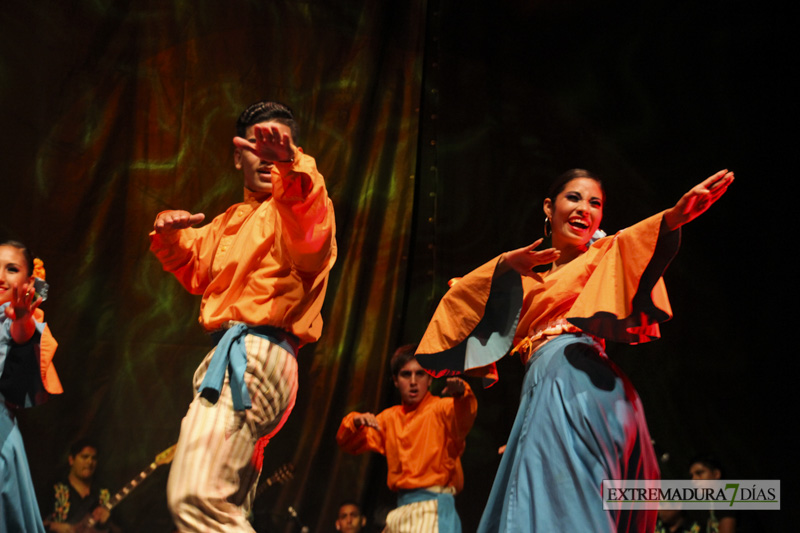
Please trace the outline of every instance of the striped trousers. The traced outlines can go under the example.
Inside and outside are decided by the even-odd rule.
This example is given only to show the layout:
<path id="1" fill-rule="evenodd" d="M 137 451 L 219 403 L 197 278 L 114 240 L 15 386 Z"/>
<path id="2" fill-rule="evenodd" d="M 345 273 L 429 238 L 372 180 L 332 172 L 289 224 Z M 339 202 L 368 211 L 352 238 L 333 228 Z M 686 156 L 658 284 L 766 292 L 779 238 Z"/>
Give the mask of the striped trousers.
<path id="1" fill-rule="evenodd" d="M 461 533 L 461 522 L 455 508 L 454 494 L 455 490 L 451 488 L 433 487 L 426 489 L 403 490 L 398 493 L 398 507 L 387 514 L 386 525 L 382 533 Z"/>
<path id="2" fill-rule="evenodd" d="M 181 532 L 254 532 L 247 519 L 259 474 L 254 456 L 257 441 L 263 437 L 270 438 L 280 430 L 294 406 L 297 389 L 297 361 L 291 353 L 261 337 L 248 334 L 245 339 L 247 362 L 245 380 L 252 404 L 251 410 L 234 411 L 227 375 L 218 402 L 213 404 L 197 393 L 215 350 L 210 351 L 194 374 L 194 398 L 183 421 L 176 451 L 171 467 L 167 490 L 168 504 L 176 525 Z"/>

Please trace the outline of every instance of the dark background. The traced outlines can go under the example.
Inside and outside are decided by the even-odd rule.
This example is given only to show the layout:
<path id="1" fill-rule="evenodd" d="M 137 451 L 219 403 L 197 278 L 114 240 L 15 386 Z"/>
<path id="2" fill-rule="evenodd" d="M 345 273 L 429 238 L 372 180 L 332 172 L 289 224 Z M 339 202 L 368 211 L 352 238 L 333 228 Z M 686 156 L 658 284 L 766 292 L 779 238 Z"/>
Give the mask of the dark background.
<path id="1" fill-rule="evenodd" d="M 728 468 L 727 478 L 782 479 L 783 511 L 746 513 L 749 531 L 778 531 L 797 521 L 793 430 L 797 403 L 791 391 L 796 350 L 788 347 L 794 312 L 797 191 L 794 167 L 797 56 L 789 14 L 776 5 L 732 2 L 513 1 L 493 4 L 473 1 L 298 1 L 194 3 L 10 1 L 0 22 L 0 139 L 3 147 L 0 233 L 27 242 L 44 261 L 53 295 L 42 308 L 60 347 L 55 360 L 66 393 L 21 416 L 21 426 L 40 499 L 47 500 L 50 481 L 64 470 L 69 442 L 88 433 L 101 441 L 101 477 L 112 491 L 125 484 L 177 438 L 180 420 L 191 397 L 190 378 L 208 345 L 196 322 L 198 300 L 184 292 L 147 251 L 147 233 L 158 210 L 180 207 L 213 216 L 241 197 L 241 178 L 233 169 L 230 140 L 240 109 L 264 97 L 292 104 L 303 127 L 299 144 L 316 157 L 336 207 L 340 253 L 326 298 L 324 338 L 300 352 L 301 387 L 295 414 L 266 450 L 265 475 L 292 462 L 295 478 L 269 490 L 256 504 L 260 522 L 271 531 L 293 531 L 285 510 L 292 505 L 312 531 L 331 531 L 337 504 L 346 497 L 360 499 L 371 513 L 392 504 L 382 458 L 344 456 L 333 439 L 341 417 L 350 410 L 379 410 L 397 401 L 388 374 L 387 357 L 397 344 L 418 341 L 448 281 L 506 250 L 533 242 L 542 232 L 542 193 L 553 178 L 570 167 L 589 168 L 603 177 L 608 196 L 603 228 L 610 233 L 670 206 L 690 187 L 722 167 L 736 171 L 737 180 L 720 203 L 685 229 L 681 251 L 665 276 L 675 317 L 662 327 L 663 339 L 643 346 L 609 346 L 608 353 L 629 375 L 643 399 L 665 478 L 685 478 L 690 457 L 701 450 L 715 452 Z M 500 384 L 478 393 L 480 411 L 463 459 L 467 487 L 456 500 L 466 532 L 475 529 L 514 414 L 522 372 L 516 360 L 502 363 Z M 114 516 L 127 531 L 172 531 L 164 496 L 167 470 L 161 469 L 117 508 Z"/>

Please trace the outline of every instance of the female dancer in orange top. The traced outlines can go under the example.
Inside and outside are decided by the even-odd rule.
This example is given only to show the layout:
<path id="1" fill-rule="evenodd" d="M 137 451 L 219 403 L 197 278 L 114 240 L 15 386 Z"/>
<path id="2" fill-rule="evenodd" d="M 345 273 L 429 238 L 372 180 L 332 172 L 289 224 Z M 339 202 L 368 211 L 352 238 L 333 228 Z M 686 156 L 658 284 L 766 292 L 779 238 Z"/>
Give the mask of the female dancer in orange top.
<path id="1" fill-rule="evenodd" d="M 508 353 L 513 344 L 527 366 L 519 410 L 478 531 L 484 532 L 507 531 L 653 531 L 656 511 L 607 511 L 602 508 L 601 491 L 602 479 L 658 479 L 659 473 L 640 400 L 629 380 L 604 354 L 604 339 L 633 344 L 659 338 L 658 323 L 672 317 L 661 275 L 679 246 L 680 227 L 706 211 L 728 189 L 734 174 L 721 170 L 687 192 L 673 207 L 609 237 L 597 236 L 606 197 L 600 181 L 588 171 L 578 169 L 567 172 L 554 183 L 544 203 L 546 237 L 551 237 L 552 247 L 539 250 L 542 238 L 524 248 L 508 251 L 459 280 L 443 298 L 416 353 L 419 363 L 437 377 L 468 372 L 495 379 L 494 362 Z"/>

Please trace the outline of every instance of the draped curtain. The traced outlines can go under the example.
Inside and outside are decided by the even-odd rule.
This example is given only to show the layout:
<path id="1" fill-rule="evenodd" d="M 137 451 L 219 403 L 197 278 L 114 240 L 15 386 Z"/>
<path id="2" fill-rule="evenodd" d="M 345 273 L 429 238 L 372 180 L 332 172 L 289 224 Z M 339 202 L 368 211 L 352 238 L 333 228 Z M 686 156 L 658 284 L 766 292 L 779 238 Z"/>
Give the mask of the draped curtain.
<path id="1" fill-rule="evenodd" d="M 100 476 L 113 492 L 177 439 L 180 422 L 191 398 L 191 376 L 210 345 L 197 323 L 199 299 L 186 293 L 149 253 L 148 233 L 159 210 L 180 209 L 205 213 L 208 220 L 242 198 L 243 179 L 233 166 L 231 141 L 238 112 L 254 101 L 273 98 L 293 106 L 301 128 L 298 144 L 316 158 L 337 212 L 339 259 L 333 271 L 324 308 L 325 329 L 321 341 L 300 351 L 300 400 L 289 423 L 266 449 L 265 475 L 289 462 L 295 476 L 257 501 L 259 512 L 281 516 L 292 505 L 305 525 L 327 529 L 341 497 L 362 498 L 370 457 L 349 458 L 336 453 L 334 437 L 341 416 L 349 409 L 378 410 L 386 394 L 387 353 L 397 339 L 414 192 L 425 2 L 242 1 L 224 2 L 87 2 L 13 2 L 4 8 L 0 38 L 2 162 L 2 234 L 26 242 L 45 262 L 52 293 L 42 308 L 60 345 L 55 362 L 66 392 L 44 406 L 21 414 L 23 432 L 41 501 L 51 498 L 50 481 L 65 471 L 67 446 L 79 436 L 92 435 L 100 444 Z M 128 531 L 171 531 L 164 495 L 166 472 L 159 471 L 117 510 Z"/>
<path id="2" fill-rule="evenodd" d="M 394 347 L 418 340 L 448 282 L 506 250 L 529 244 L 542 233 L 542 195 L 553 178 L 568 168 L 586 167 L 604 178 L 607 199 L 602 227 L 611 233 L 669 206 L 700 179 L 728 166 L 738 178 L 724 199 L 684 230 L 682 249 L 665 275 L 675 317 L 662 328 L 664 339 L 636 347 L 608 345 L 609 356 L 630 376 L 642 398 L 665 478 L 686 478 L 686 463 L 695 452 L 714 451 L 739 479 L 787 479 L 788 442 L 782 434 L 794 374 L 784 371 L 795 350 L 783 331 L 796 276 L 791 251 L 795 97 L 791 92 L 793 20 L 781 7 L 736 2 L 514 1 L 495 3 L 472 0 L 232 0 L 227 2 L 131 0 L 8 0 L 0 19 L 0 237 L 22 240 L 44 259 L 52 289 L 43 309 L 60 346 L 55 360 L 66 393 L 19 416 L 37 489 L 49 496 L 48 482 L 66 470 L 66 447 L 78 436 L 93 435 L 101 442 L 100 477 L 114 491 L 174 441 L 191 395 L 191 377 L 210 344 L 197 324 L 199 299 L 186 293 L 148 251 L 148 233 L 159 210 L 179 208 L 214 216 L 242 198 L 242 178 L 232 165 L 233 121 L 247 104 L 269 97 L 292 105 L 301 125 L 299 144 L 316 159 L 336 208 L 340 257 L 331 274 L 322 340 L 301 350 L 299 401 L 287 424 L 266 448 L 265 476 L 291 463 L 295 476 L 267 489 L 255 506 L 261 531 L 298 531 L 288 508 L 312 531 L 330 531 L 341 499 L 359 499 L 371 516 L 392 505 L 382 457 L 342 455 L 333 438 L 342 416 L 350 410 L 377 411 L 396 402 L 387 366 Z M 455 501 L 467 532 L 476 527 L 513 418 L 522 374 L 519 362 L 507 358 L 500 363 L 501 382 L 486 391 L 472 381 L 480 408 L 463 457 L 465 488 Z M 161 468 L 117 508 L 119 521 L 131 531 L 173 531 L 165 505 L 166 468 Z M 778 530 L 779 513 L 749 514 L 749 530 Z"/>

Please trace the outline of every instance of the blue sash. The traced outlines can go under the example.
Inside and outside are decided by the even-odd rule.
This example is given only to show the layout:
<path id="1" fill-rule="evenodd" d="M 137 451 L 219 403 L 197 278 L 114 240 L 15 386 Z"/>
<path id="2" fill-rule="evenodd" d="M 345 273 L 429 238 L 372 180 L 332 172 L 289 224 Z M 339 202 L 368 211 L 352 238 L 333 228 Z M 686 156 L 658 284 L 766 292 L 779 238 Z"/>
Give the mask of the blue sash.
<path id="1" fill-rule="evenodd" d="M 225 376 L 228 370 L 234 409 L 238 411 L 252 408 L 249 392 L 244 377 L 247 365 L 247 357 L 245 339 L 248 334 L 263 338 L 280 347 L 296 357 L 299 341 L 295 336 L 280 329 L 270 326 L 251 326 L 241 323 L 236 323 L 228 329 L 212 333 L 212 338 L 217 344 L 205 376 L 200 386 L 199 391 L 201 395 L 212 403 L 216 403 L 220 395 Z"/>
<path id="2" fill-rule="evenodd" d="M 437 499 L 438 525 L 439 533 L 461 533 L 461 524 L 460 519 L 455 509 L 454 496 L 448 493 L 438 493 L 429 491 L 424 489 L 402 490 L 398 491 L 397 507 L 414 503 Z"/>

